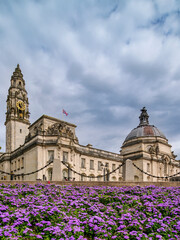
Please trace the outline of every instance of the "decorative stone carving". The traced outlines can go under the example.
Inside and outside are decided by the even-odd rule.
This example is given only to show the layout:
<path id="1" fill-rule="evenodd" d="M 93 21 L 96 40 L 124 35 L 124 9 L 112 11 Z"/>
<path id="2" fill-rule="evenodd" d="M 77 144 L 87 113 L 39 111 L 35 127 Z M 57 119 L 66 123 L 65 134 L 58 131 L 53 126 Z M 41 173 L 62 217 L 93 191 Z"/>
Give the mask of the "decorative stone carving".
<path id="1" fill-rule="evenodd" d="M 29 141 L 30 140 L 32 136 L 31 137 L 31 133 L 29 133 L 25 138 L 25 143 Z"/>
<path id="2" fill-rule="evenodd" d="M 65 127 L 63 125 L 65 124 L 56 123 L 48 127 L 47 131 L 46 129 L 46 134 L 49 135 L 58 135 L 61 134 L 59 133 L 63 131 L 61 130 Z"/>
<path id="3" fill-rule="evenodd" d="M 178 156 L 174 154 L 174 151 L 172 151 L 172 155 L 174 159 L 175 158 Z"/>
<path id="4" fill-rule="evenodd" d="M 156 149 L 156 155 L 160 154 L 159 153 L 159 146 L 157 144 Z"/>
<path id="5" fill-rule="evenodd" d="M 168 165 L 171 161 L 171 160 L 168 155 L 163 155 L 162 158 L 161 158 L 163 163 L 168 163 Z"/>
<path id="6" fill-rule="evenodd" d="M 152 156 L 152 154 L 158 155 L 159 151 L 159 149 L 158 145 L 153 144 L 155 145 L 150 145 L 149 148 L 149 152 Z"/>
<path id="7" fill-rule="evenodd" d="M 30 112 L 28 110 L 26 113 L 26 118 L 30 119 L 29 118 L 30 116 Z"/>
<path id="8" fill-rule="evenodd" d="M 43 124 L 41 121 L 39 124 L 35 126 L 33 131 L 35 135 L 42 134 L 43 130 Z"/>
<path id="9" fill-rule="evenodd" d="M 21 123 L 26 123 L 30 124 L 29 119 L 30 113 L 28 109 L 28 105 L 29 105 L 28 101 L 27 92 L 25 89 L 25 83 L 23 77 L 23 75 L 19 66 L 18 64 L 11 78 L 11 85 L 8 91 L 7 102 L 6 122 L 6 123 L 11 120 L 15 118 L 15 119 L 19 118 L 21 121 Z M 18 106 L 17 107 L 18 101 L 22 101 L 25 106 L 25 108 L 19 107 Z"/>
<path id="10" fill-rule="evenodd" d="M 74 143 L 77 144 L 79 143 L 79 141 L 77 137 L 75 135 Z"/>
<path id="11" fill-rule="evenodd" d="M 25 94 L 23 94 L 23 100 L 25 103 L 26 99 L 27 99 Z"/>
<path id="12" fill-rule="evenodd" d="M 63 123 L 56 123 L 48 127 L 48 129 L 46 131 L 46 135 L 58 135 L 67 137 L 72 139 L 74 138 L 74 134 L 73 133 L 69 127 L 67 127 L 67 125 Z"/>
<path id="13" fill-rule="evenodd" d="M 61 144 L 62 143 L 61 140 L 60 136 L 58 136 L 56 141 L 57 145 Z"/>
<path id="14" fill-rule="evenodd" d="M 149 120 L 149 114 L 148 116 L 147 111 L 145 107 L 144 106 L 141 110 L 141 114 L 139 118 L 140 119 L 140 123 L 139 126 L 148 125 L 149 125 L 149 123 L 148 118 Z"/>
<path id="15" fill-rule="evenodd" d="M 14 116 L 15 113 L 15 110 L 12 106 L 11 111 L 11 112 Z"/>

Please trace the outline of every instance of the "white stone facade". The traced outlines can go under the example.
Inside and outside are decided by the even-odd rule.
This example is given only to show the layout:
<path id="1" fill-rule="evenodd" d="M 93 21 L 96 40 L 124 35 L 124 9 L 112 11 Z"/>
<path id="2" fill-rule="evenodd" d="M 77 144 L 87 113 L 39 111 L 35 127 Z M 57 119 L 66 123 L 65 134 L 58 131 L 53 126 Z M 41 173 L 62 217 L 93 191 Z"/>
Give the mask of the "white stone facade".
<path id="1" fill-rule="evenodd" d="M 175 174 L 180 171 L 180 162 L 175 159 L 176 157 L 172 151 L 171 146 L 168 142 L 167 138 L 153 125 L 150 125 L 148 119 L 149 117 L 145 108 L 143 108 L 140 117 L 140 123 L 137 128 L 133 129 L 127 137 L 124 142 L 121 148 L 121 153 L 120 153 L 124 160 L 131 159 L 136 166 L 148 174 L 145 174 L 134 167 L 133 168 L 134 181 L 153 181 L 151 182 L 157 181 L 168 180 L 159 177 L 167 177 Z M 152 177 L 156 176 L 160 178 Z"/>
<path id="2" fill-rule="evenodd" d="M 30 125 L 29 118 L 29 104 L 25 87 L 25 82 L 18 64 L 11 79 L 11 85 L 9 89 L 7 100 L 7 109 L 5 125 L 6 125 L 6 153 L 0 153 L 0 170 L 13 174 L 11 176 L 4 173 L 0 174 L 0 180 L 35 180 L 39 179 L 44 180 L 63 180 L 67 179 L 77 181 L 104 181 L 102 175 L 112 171 L 122 164 L 123 160 L 131 159 L 139 168 L 148 173 L 153 175 L 162 177 L 174 174 L 179 171 L 179 161 L 175 160 L 175 154 L 171 151 L 171 147 L 165 137 L 156 127 L 149 125 L 146 109 L 142 108 L 142 113 L 140 117 L 140 125 L 129 134 L 123 144 L 120 154 L 110 152 L 94 148 L 89 143 L 86 147 L 80 144 L 75 131 L 76 125 L 48 116 L 44 115 Z M 158 179 L 143 173 L 134 167 L 130 161 L 125 165 L 111 174 L 105 177 L 105 181 L 158 181 Z M 25 175 L 35 171 L 47 165 L 51 160 L 55 160 L 49 166 L 38 172 L 29 175 Z M 70 168 L 81 174 L 81 176 L 68 169 L 62 162 L 63 160 Z M 22 175 L 16 176 L 18 174 Z M 95 176 L 98 178 L 93 178 Z"/>

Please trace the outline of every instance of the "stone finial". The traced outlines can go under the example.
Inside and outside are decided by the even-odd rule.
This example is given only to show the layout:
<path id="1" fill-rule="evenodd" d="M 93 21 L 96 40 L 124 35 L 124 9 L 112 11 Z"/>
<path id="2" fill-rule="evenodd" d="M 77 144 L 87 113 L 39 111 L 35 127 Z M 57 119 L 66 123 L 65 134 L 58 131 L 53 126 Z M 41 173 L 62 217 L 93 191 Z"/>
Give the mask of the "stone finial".
<path id="1" fill-rule="evenodd" d="M 23 79 L 23 75 L 20 68 L 19 64 L 17 64 L 17 67 L 16 67 L 14 72 L 13 73 L 12 78 L 17 78 L 18 77 L 22 79 Z"/>
<path id="2" fill-rule="evenodd" d="M 149 120 L 148 122 L 149 114 L 148 116 L 147 111 L 145 107 L 144 106 L 141 110 L 141 115 L 139 116 L 140 122 L 139 126 L 145 125 L 149 125 Z"/>

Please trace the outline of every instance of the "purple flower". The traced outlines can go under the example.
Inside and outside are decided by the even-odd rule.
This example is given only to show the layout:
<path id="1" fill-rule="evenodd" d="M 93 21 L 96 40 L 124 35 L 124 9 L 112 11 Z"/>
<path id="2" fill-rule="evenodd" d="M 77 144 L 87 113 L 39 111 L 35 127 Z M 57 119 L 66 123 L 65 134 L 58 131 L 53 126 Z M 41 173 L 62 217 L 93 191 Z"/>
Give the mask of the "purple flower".
<path id="1" fill-rule="evenodd" d="M 40 235 L 36 235 L 36 238 L 41 239 L 42 239 L 44 238 Z"/>
<path id="2" fill-rule="evenodd" d="M 51 239 L 72 239 L 87 240 L 85 236 L 99 240 L 105 238 L 116 239 L 127 239 L 135 237 L 139 240 L 143 238 L 150 239 L 162 239 L 161 233 L 166 233 L 169 239 L 174 239 L 180 235 L 180 222 L 177 217 L 180 213 L 180 209 L 179 205 L 180 201 L 178 197 L 180 193 L 180 187 L 170 188 L 150 186 L 142 188 L 140 187 L 110 187 L 60 186 L 38 184 L 34 186 L 23 185 L 0 185 L 0 195 L 2 198 L 0 205 L 0 237 L 7 235 L 6 238 L 17 239 L 21 239 L 20 233 L 20 229 L 23 229 L 23 233 L 32 236 L 32 238 L 41 239 L 51 237 Z"/>

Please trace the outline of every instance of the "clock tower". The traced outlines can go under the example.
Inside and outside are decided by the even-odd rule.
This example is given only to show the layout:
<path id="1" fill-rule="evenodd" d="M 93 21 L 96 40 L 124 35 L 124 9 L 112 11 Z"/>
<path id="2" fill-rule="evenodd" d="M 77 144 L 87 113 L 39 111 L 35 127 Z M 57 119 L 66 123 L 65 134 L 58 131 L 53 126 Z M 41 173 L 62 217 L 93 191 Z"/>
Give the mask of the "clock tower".
<path id="1" fill-rule="evenodd" d="M 11 83 L 10 87 L 8 91 L 7 101 L 7 108 L 5 125 L 6 127 L 6 152 L 10 153 L 19 147 L 24 144 L 25 138 L 28 134 L 29 132 L 28 128 L 30 124 L 29 119 L 30 114 L 29 109 L 29 104 L 27 94 L 27 92 L 25 88 L 25 82 L 23 78 L 23 73 L 22 75 L 21 70 L 18 64 L 11 78 Z"/>

